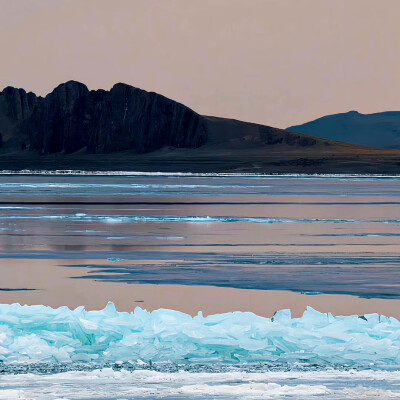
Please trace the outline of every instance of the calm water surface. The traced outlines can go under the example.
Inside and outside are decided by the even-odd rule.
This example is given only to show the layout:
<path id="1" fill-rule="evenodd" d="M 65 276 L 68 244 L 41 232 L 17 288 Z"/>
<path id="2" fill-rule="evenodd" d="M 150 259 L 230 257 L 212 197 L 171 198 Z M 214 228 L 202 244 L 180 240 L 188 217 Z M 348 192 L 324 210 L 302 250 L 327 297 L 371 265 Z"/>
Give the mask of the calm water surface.
<path id="1" fill-rule="evenodd" d="M 1 175 L 0 180 L 0 302 L 75 306 L 82 304 L 90 308 L 102 308 L 108 299 L 114 301 L 120 309 L 132 310 L 137 304 L 148 309 L 173 308 L 192 313 L 202 310 L 207 313 L 237 310 L 250 310 L 267 316 L 280 308 L 292 308 L 295 314 L 301 315 L 307 304 L 322 310 L 343 314 L 373 312 L 400 317 L 400 177 L 214 176 L 79 176 Z"/>

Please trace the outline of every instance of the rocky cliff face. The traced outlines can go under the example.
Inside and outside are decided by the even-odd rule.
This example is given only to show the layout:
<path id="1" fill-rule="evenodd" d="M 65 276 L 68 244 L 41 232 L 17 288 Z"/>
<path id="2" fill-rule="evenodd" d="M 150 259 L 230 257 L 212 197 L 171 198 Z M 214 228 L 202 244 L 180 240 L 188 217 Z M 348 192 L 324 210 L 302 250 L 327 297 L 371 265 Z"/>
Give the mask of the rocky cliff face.
<path id="1" fill-rule="evenodd" d="M 27 93 L 22 89 L 17 89 L 10 87 L 6 87 L 0 94 L 0 147 L 7 143 L 17 147 L 21 146 L 23 142 L 28 142 L 28 138 L 26 128 L 26 123 L 37 101 L 37 97 L 32 93 Z"/>
<path id="2" fill-rule="evenodd" d="M 152 151 L 167 145 L 178 147 L 198 147 L 207 141 L 207 123 L 205 119 L 187 107 L 155 93 L 150 93 L 122 83 L 117 84 L 109 91 L 100 90 L 90 91 L 82 83 L 71 81 L 59 86 L 45 98 L 37 97 L 32 93 L 26 93 L 23 89 L 7 88 L 0 93 L 0 133 L 5 141 L 18 137 L 21 143 L 28 138 L 30 150 L 43 154 L 62 152 L 72 153 L 84 148 L 90 153 L 104 153 L 116 151 L 130 150 L 141 153 Z"/>
<path id="3" fill-rule="evenodd" d="M 24 89 L 18 89 L 11 87 L 7 87 L 1 93 L 4 97 L 4 104 L 6 108 L 6 112 L 11 120 L 16 123 L 27 119 L 30 115 L 37 101 L 37 98 L 35 94 L 31 92 L 27 93 Z"/>

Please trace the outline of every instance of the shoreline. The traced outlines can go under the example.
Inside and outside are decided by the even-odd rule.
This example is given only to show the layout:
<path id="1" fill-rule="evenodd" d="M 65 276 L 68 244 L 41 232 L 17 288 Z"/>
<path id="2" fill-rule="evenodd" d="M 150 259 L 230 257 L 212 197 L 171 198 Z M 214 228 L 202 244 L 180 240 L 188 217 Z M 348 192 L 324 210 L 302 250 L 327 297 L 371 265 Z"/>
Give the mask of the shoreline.
<path id="1" fill-rule="evenodd" d="M 372 174 L 358 173 L 280 173 L 232 172 L 181 172 L 143 171 L 115 170 L 110 170 L 104 171 L 72 169 L 70 170 L 29 170 L 24 169 L 20 170 L 1 170 L 0 175 L 29 175 L 52 176 L 135 176 L 152 176 L 191 177 L 249 177 L 272 178 L 301 178 L 305 179 L 310 178 L 350 178 L 400 178 L 400 174 L 387 174 L 371 173 Z"/>

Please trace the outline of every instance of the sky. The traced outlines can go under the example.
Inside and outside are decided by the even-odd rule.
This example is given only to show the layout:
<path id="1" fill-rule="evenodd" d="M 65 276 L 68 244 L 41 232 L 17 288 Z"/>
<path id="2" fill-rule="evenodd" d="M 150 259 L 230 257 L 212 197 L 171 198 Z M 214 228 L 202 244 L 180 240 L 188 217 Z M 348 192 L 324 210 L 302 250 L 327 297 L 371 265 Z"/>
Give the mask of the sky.
<path id="1" fill-rule="evenodd" d="M 0 0 L 0 90 L 7 86 L 20 87 L 44 96 L 60 83 L 73 79 L 83 82 L 91 89 L 109 89 L 117 82 L 123 82 L 150 91 L 154 91 L 185 104 L 201 114 L 233 118 L 284 128 L 330 114 L 355 110 L 366 113 L 400 109 L 400 0 Z"/>

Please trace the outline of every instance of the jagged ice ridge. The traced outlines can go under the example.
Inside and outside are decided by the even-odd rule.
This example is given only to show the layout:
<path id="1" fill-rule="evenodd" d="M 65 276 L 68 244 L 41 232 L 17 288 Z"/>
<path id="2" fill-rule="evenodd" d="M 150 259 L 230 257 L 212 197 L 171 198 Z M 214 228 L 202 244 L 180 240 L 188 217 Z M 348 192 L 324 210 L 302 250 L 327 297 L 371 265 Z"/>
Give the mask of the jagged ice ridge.
<path id="1" fill-rule="evenodd" d="M 137 307 L 133 313 L 117 311 L 113 303 L 109 303 L 102 311 L 87 311 L 82 307 L 72 310 L 64 306 L 57 309 L 43 306 L 0 305 L 0 364 L 25 363 L 70 363 L 83 362 L 98 363 L 125 362 L 228 363 L 250 363 L 263 362 L 277 364 L 294 364 L 366 366 L 371 365 L 400 365 L 400 322 L 394 318 L 372 314 L 361 316 L 337 316 L 321 313 L 309 307 L 301 318 L 291 318 L 290 310 L 279 311 L 271 318 L 262 317 L 249 312 L 235 312 L 204 317 L 201 312 L 195 317 L 176 311 L 162 309 L 150 312 Z"/>

